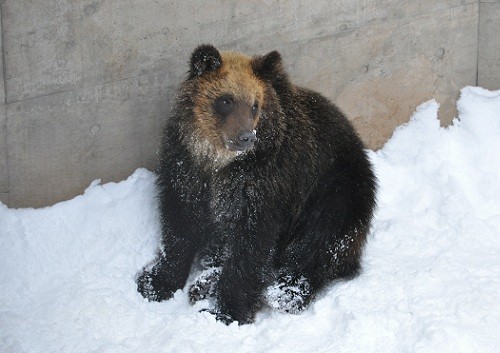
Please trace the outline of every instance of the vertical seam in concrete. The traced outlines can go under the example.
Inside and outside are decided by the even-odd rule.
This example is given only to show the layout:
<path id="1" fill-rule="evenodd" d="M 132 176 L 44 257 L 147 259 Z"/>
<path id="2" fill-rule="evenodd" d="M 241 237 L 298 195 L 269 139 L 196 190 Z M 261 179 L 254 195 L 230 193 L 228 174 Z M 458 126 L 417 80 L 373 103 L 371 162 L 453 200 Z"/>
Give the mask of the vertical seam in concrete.
<path id="1" fill-rule="evenodd" d="M 4 86 L 4 104 L 7 104 L 7 90 L 6 73 L 6 69 L 5 52 L 4 48 L 5 44 L 4 25 L 4 14 L 3 7 L 5 0 L 0 0 L 0 32 L 2 44 L 1 48 L 2 62 L 3 84 L 4 82 L 3 88 Z"/>
<path id="2" fill-rule="evenodd" d="M 7 203 L 10 203 L 10 171 L 8 157 L 9 156 L 8 151 L 9 148 L 7 138 L 8 117 L 7 110 L 7 92 L 6 71 L 5 48 L 4 18 L 4 14 L 3 7 L 5 0 L 0 0 L 0 27 L 1 45 L 2 71 L 3 77 L 4 103 L 3 101 L 5 112 L 5 148 L 4 153 L 6 158 L 5 163 L 7 183 Z"/>
<path id="3" fill-rule="evenodd" d="M 480 37 L 481 17 L 481 0 L 478 0 L 478 7 L 477 28 L 477 40 L 476 61 L 476 86 L 479 86 L 479 72 L 480 44 Z"/>

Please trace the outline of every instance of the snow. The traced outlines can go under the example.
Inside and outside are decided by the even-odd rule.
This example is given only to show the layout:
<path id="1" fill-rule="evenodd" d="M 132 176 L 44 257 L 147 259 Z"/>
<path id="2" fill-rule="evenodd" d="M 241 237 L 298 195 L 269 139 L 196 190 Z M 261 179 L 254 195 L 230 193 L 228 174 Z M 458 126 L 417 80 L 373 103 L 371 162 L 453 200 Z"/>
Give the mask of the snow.
<path id="1" fill-rule="evenodd" d="M 155 257 L 159 234 L 153 173 L 140 168 L 124 182 L 103 184 L 94 181 L 80 197 L 42 209 L 10 209 L 0 203 L 0 352 L 13 353 L 87 352 L 100 353 L 125 352 L 444 352 L 498 352 L 500 340 L 500 92 L 466 86 L 457 104 L 459 116 L 448 129 L 440 127 L 437 118 L 438 105 L 434 100 L 421 104 L 407 125 L 400 126 L 382 150 L 369 153 L 379 179 L 378 207 L 363 259 L 363 273 L 351 281 L 333 284 L 301 315 L 293 315 L 269 309 L 262 310 L 254 324 L 239 326 L 235 323 L 229 326 L 216 321 L 209 313 L 199 313 L 207 301 L 190 306 L 186 291 L 178 291 L 173 299 L 160 303 L 148 303 L 137 293 L 134 276 Z"/>

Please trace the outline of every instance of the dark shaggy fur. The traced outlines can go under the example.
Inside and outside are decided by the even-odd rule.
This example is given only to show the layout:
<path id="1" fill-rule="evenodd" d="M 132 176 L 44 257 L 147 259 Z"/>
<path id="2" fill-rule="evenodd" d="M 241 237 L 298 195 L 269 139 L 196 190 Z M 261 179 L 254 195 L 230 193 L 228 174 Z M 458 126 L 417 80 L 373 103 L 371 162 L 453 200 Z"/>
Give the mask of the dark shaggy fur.
<path id="1" fill-rule="evenodd" d="M 162 246 L 157 263 L 138 277 L 138 289 L 147 299 L 159 301 L 170 298 L 174 291 L 185 286 L 192 264 L 200 259 L 210 259 L 210 266 L 222 268 L 211 272 L 209 279 L 198 280 L 190 290 L 192 301 L 209 295 L 215 297 L 215 312 L 219 319 L 229 322 L 236 320 L 241 324 L 252 322 L 263 301 L 263 294 L 267 286 L 277 282 L 279 288 L 296 288 L 292 296 L 301 296 L 298 311 L 310 301 L 318 291 L 333 280 L 355 276 L 360 269 L 360 259 L 375 205 L 376 181 L 360 140 L 348 120 L 336 107 L 320 94 L 294 85 L 284 71 L 279 53 L 272 52 L 264 56 L 250 58 L 234 53 L 219 53 L 213 46 L 205 45 L 196 49 L 192 55 L 190 73 L 180 88 L 173 113 L 166 126 L 157 170 L 161 219 L 163 233 Z M 255 121 L 256 141 L 231 151 L 220 130 L 234 131 Z M 253 117 L 243 123 L 230 113 L 218 114 L 216 99 L 224 94 L 234 97 L 235 106 L 243 117 L 253 104 Z"/>

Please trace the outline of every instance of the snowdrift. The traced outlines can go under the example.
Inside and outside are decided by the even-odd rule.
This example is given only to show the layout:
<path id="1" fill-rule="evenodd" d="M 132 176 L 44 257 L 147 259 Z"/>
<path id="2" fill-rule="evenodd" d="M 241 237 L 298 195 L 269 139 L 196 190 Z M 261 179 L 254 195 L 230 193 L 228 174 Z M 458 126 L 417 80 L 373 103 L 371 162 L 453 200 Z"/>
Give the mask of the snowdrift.
<path id="1" fill-rule="evenodd" d="M 94 181 L 80 197 L 41 209 L 10 209 L 0 203 L 0 352 L 12 353 L 87 352 L 101 353 L 124 352 L 451 352 L 497 352 L 500 338 L 500 109 L 500 91 L 491 92 L 480 88 L 465 87 L 457 104 L 459 115 L 449 128 L 441 128 L 437 117 L 438 105 L 434 100 L 421 104 L 407 125 L 399 127 L 382 150 L 369 153 L 379 179 L 378 209 L 363 259 L 363 272 L 355 280 L 332 284 L 302 315 L 281 314 L 268 309 L 260 313 L 255 324 L 243 326 L 219 324 L 210 314 L 198 312 L 206 303 L 190 306 L 185 292 L 179 290 L 173 299 L 163 303 L 149 303 L 137 292 L 134 277 L 139 270 L 154 258 L 159 236 L 153 173 L 140 168 L 124 182 L 103 184 Z"/>

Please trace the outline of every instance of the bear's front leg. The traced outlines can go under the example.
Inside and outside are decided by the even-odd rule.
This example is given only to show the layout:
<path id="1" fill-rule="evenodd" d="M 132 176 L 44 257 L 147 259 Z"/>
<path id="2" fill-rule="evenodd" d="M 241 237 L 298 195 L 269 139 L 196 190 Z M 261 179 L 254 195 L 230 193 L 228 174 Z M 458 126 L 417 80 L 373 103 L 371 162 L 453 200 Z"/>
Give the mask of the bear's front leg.
<path id="1" fill-rule="evenodd" d="M 272 186 L 268 187 L 261 182 L 255 184 L 254 180 L 259 180 L 258 176 L 252 175 L 252 170 L 239 170 L 236 165 L 233 175 L 229 174 L 227 178 L 232 183 L 222 183 L 216 199 L 214 213 L 218 215 L 217 231 L 225 241 L 227 256 L 222 265 L 222 270 L 216 290 L 216 298 L 215 312 L 217 319 L 226 323 L 238 321 L 240 325 L 253 322 L 257 311 L 262 307 L 264 290 L 271 281 L 273 273 L 273 264 L 276 242 L 281 229 L 276 221 L 276 217 L 281 215 L 276 212 L 277 202 L 267 205 L 262 198 Z"/>
<path id="2" fill-rule="evenodd" d="M 264 290 L 271 281 L 273 273 L 273 249 L 274 239 L 272 232 L 258 231 L 259 226 L 250 230 L 246 226 L 234 234 L 239 235 L 231 240 L 230 257 L 224 262 L 216 290 L 216 300 L 215 313 L 218 319 L 226 323 L 237 321 L 240 325 L 254 322 L 256 312 L 261 308 L 264 302 Z"/>
<path id="3" fill-rule="evenodd" d="M 262 265 L 254 262 L 249 263 L 248 259 L 238 258 L 233 257 L 227 261 L 224 265 L 217 288 L 215 313 L 218 319 L 226 323 L 226 324 L 237 320 L 240 325 L 250 323 L 254 321 L 255 315 L 262 305 L 262 295 L 267 282 L 263 277 L 263 272 Z"/>
<path id="4" fill-rule="evenodd" d="M 150 301 L 163 301 L 171 298 L 177 289 L 182 289 L 185 284 L 197 249 L 193 243 L 194 236 L 188 235 L 174 237 L 167 234 L 164 239 L 164 253 L 162 252 L 158 261 L 151 269 L 144 269 L 137 279 L 137 289 L 142 295 L 142 296 Z"/>

